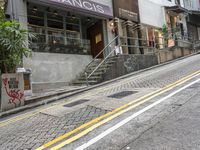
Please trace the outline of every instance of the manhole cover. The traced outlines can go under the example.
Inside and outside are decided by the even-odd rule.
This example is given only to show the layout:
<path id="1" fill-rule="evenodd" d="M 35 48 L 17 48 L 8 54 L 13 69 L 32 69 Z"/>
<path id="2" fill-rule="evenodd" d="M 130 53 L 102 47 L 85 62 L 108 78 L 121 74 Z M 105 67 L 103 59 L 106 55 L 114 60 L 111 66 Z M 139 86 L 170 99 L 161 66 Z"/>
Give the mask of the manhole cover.
<path id="1" fill-rule="evenodd" d="M 75 102 L 73 102 L 62 106 L 67 107 L 71 107 L 82 104 L 91 100 L 86 99 L 81 99 L 83 100 L 79 100 Z"/>
<path id="2" fill-rule="evenodd" d="M 137 91 L 121 91 L 123 92 L 116 93 L 107 97 L 111 98 L 115 98 L 119 99 L 133 94 L 138 93 Z"/>

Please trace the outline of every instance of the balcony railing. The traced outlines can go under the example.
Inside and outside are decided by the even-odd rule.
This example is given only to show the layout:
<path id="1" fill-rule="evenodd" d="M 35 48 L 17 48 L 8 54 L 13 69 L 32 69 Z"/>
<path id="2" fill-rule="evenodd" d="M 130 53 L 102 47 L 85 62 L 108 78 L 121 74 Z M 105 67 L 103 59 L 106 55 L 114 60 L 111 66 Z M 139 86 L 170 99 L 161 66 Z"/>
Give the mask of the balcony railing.
<path id="1" fill-rule="evenodd" d="M 30 48 L 35 52 L 43 52 L 54 53 L 73 54 L 90 55 L 91 51 L 90 42 L 90 40 L 84 39 L 67 37 L 63 36 L 52 35 L 40 34 L 35 33 L 35 38 L 31 40 Z"/>

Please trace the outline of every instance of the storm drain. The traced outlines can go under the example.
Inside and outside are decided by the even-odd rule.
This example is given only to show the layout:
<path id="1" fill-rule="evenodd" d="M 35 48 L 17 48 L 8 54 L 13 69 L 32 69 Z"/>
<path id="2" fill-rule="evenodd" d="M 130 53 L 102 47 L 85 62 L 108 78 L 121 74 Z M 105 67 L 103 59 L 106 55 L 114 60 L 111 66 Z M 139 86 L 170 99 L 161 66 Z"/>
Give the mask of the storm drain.
<path id="1" fill-rule="evenodd" d="M 139 92 L 137 91 L 121 91 L 123 92 L 116 93 L 107 97 L 112 98 L 120 99 L 128 96 Z"/>
<path id="2" fill-rule="evenodd" d="M 86 99 L 82 99 L 80 100 L 79 100 L 75 102 L 70 103 L 62 106 L 66 107 L 71 107 L 79 105 L 89 101 L 91 100 Z"/>

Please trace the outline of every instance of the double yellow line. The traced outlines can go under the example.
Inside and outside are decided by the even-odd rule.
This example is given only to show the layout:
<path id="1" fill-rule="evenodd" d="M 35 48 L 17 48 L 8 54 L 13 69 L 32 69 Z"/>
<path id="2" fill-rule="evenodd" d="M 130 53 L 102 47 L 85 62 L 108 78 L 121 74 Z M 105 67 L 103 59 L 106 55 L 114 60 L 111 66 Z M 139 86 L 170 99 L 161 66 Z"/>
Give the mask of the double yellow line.
<path id="1" fill-rule="evenodd" d="M 51 148 L 51 150 L 56 150 L 61 148 L 68 144 L 69 144 L 80 138 L 84 136 L 95 129 L 108 122 L 119 116 L 136 107 L 160 95 L 171 90 L 184 83 L 199 75 L 200 75 L 200 70 L 199 70 L 177 81 L 172 84 L 170 84 L 163 88 L 148 94 L 132 101 L 110 112 L 84 124 L 77 128 L 55 139 L 47 143 L 36 149 L 36 150 L 40 150 L 47 149 Z"/>

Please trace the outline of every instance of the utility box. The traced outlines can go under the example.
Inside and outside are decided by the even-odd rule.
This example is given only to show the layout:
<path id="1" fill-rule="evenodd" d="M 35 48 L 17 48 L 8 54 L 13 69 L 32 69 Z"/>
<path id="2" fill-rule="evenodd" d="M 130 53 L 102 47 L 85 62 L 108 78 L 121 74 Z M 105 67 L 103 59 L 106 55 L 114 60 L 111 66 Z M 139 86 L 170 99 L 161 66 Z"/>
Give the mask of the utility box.
<path id="1" fill-rule="evenodd" d="M 32 73 L 31 69 L 19 68 L 17 68 L 17 73 L 23 73 L 24 83 L 24 95 L 27 96 L 32 96 L 32 86 L 31 79 Z"/>
<path id="2" fill-rule="evenodd" d="M 24 83 L 23 74 L 21 73 L 17 73 L 13 74 L 2 74 L 1 77 L 2 82 L 1 93 L 1 110 L 4 111 L 12 109 L 18 107 L 23 106 L 24 104 L 25 97 L 24 96 Z"/>

